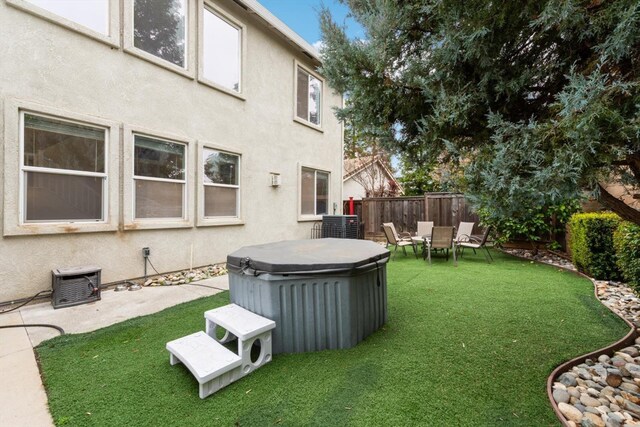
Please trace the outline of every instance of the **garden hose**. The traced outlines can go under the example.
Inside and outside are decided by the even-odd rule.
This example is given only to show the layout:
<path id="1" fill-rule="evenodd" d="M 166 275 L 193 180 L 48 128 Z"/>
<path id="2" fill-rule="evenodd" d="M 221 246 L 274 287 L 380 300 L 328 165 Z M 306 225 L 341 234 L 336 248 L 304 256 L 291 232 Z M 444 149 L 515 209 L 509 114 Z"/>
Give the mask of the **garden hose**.
<path id="1" fill-rule="evenodd" d="M 31 327 L 44 327 L 51 328 L 55 329 L 59 331 L 61 335 L 65 335 L 65 333 L 64 329 L 56 325 L 48 324 L 16 324 L 14 325 L 2 325 L 1 324 L 0 329 L 24 327 L 24 328 Z"/>

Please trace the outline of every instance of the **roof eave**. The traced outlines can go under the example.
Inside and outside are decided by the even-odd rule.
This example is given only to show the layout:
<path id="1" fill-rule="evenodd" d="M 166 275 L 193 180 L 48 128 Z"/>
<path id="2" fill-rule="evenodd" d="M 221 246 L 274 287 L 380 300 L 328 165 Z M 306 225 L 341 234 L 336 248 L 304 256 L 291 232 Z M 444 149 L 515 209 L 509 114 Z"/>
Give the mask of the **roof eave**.
<path id="1" fill-rule="evenodd" d="M 389 169 L 379 158 L 376 158 L 365 163 L 364 163 L 352 171 L 344 175 L 343 183 L 352 178 L 357 174 L 365 169 L 370 166 L 376 164 L 380 165 L 383 170 L 389 179 L 393 181 L 403 193 L 405 191 L 399 181 L 395 178 Z"/>
<path id="2" fill-rule="evenodd" d="M 253 13 L 263 20 L 267 27 L 278 34 L 291 44 L 298 49 L 310 59 L 320 64 L 321 60 L 319 52 L 310 44 L 270 12 L 256 0 L 232 0 L 252 14 Z"/>
<path id="3" fill-rule="evenodd" d="M 369 166 L 373 164 L 378 159 L 374 159 L 372 160 L 368 160 L 365 162 L 363 162 L 352 170 L 344 174 L 343 181 L 344 182 L 348 179 L 352 178 L 354 176 L 365 169 Z"/>

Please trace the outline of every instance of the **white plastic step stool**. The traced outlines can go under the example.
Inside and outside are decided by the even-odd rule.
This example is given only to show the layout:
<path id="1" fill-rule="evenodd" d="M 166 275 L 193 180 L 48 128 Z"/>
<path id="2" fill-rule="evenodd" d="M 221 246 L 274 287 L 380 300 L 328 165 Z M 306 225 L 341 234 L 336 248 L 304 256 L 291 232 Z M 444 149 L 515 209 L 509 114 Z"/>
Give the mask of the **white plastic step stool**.
<path id="1" fill-rule="evenodd" d="M 182 361 L 199 383 L 199 395 L 202 399 L 240 378 L 242 374 L 239 368 L 242 363 L 242 359 L 219 343 L 204 332 L 200 331 L 167 343 L 166 347 L 170 354 L 170 362 L 172 366 Z"/>
<path id="2" fill-rule="evenodd" d="M 201 331 L 167 343 L 166 347 L 170 354 L 170 364 L 174 365 L 180 362 L 184 363 L 199 383 L 199 396 L 203 399 L 240 378 L 250 373 L 259 367 L 271 361 L 272 355 L 272 343 L 271 330 L 276 327 L 275 322 L 251 312 L 235 304 L 231 304 L 205 312 L 204 316 L 206 320 L 206 333 Z M 236 338 L 238 339 L 238 354 L 233 353 L 221 344 Z M 251 359 L 251 348 L 257 340 L 260 344 L 260 354 L 254 363 Z M 216 329 L 218 325 L 228 331 L 222 339 L 216 339 Z"/>
<path id="3" fill-rule="evenodd" d="M 219 342 L 227 342 L 230 338 L 229 334 L 238 338 L 238 354 L 242 361 L 242 376 L 246 375 L 272 360 L 272 341 L 271 332 L 276 326 L 275 322 L 254 313 L 235 304 L 229 304 L 203 313 L 206 320 L 206 331 L 209 336 L 216 340 L 216 329 L 218 325 L 228 332 Z M 256 340 L 261 344 L 260 354 L 254 363 L 251 359 L 251 349 Z"/>

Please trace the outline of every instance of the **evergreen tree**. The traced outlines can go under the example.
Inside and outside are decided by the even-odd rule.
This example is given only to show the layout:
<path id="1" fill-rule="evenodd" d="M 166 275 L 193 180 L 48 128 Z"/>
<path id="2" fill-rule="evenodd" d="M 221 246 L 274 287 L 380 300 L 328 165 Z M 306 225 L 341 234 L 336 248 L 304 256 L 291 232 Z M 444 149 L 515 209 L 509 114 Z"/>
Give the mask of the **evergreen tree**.
<path id="1" fill-rule="evenodd" d="M 356 122 L 384 133 L 392 129 L 390 146 L 401 151 L 416 164 L 430 164 L 434 159 L 464 168 L 467 195 L 493 219 L 526 217 L 531 208 L 560 206 L 579 196 L 583 188 L 597 189 L 598 182 L 614 179 L 625 179 L 637 186 L 640 181 L 640 3 L 636 0 L 605 1 L 601 0 L 402 0 L 342 0 L 365 30 L 366 40 L 349 40 L 325 8 L 320 14 L 324 45 L 322 71 L 333 88 L 348 94 L 351 104 L 337 112 L 339 118 Z M 640 213 L 607 199 L 611 207 L 629 219 L 640 224 Z"/>
<path id="2" fill-rule="evenodd" d="M 425 193 L 430 192 L 439 191 L 438 184 L 431 175 L 432 169 L 432 165 L 415 165 L 409 160 L 403 158 L 401 163 L 402 169 L 402 175 L 399 180 L 403 187 L 405 196 L 423 196 Z"/>

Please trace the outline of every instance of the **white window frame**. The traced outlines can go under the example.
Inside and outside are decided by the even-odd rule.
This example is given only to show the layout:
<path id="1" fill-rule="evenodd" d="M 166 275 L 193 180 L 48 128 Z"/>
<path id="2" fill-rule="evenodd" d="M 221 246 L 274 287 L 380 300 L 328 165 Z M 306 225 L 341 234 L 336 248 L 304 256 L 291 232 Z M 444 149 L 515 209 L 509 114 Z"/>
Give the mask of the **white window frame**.
<path id="1" fill-rule="evenodd" d="M 139 127 L 125 125 L 124 132 L 123 178 L 124 182 L 123 189 L 123 226 L 125 230 L 148 229 L 187 228 L 193 227 L 193 206 L 191 192 L 194 184 L 193 167 L 193 148 L 196 144 L 188 138 L 168 133 L 155 131 Z M 185 145 L 184 172 L 185 180 L 176 180 L 148 177 L 139 177 L 134 174 L 135 154 L 135 135 Z M 135 181 L 141 179 L 160 182 L 180 183 L 184 185 L 182 212 L 182 218 L 135 218 Z"/>
<path id="2" fill-rule="evenodd" d="M 322 218 L 322 215 L 330 215 L 332 195 L 332 175 L 331 171 L 319 167 L 306 164 L 299 164 L 298 169 L 298 221 L 316 221 Z M 302 169 L 309 169 L 314 171 L 314 214 L 303 214 L 302 211 Z M 315 214 L 317 210 L 317 172 L 326 173 L 328 176 L 327 214 Z"/>
<path id="3" fill-rule="evenodd" d="M 107 154 L 109 150 L 108 143 L 108 129 L 103 126 L 96 126 L 72 120 L 21 110 L 20 113 L 20 179 L 19 183 L 20 187 L 19 210 L 20 224 L 52 224 L 63 223 L 68 224 L 72 223 L 76 224 L 89 223 L 105 223 L 108 213 L 108 158 Z M 104 168 L 105 172 L 101 173 L 67 169 L 51 168 L 36 166 L 28 166 L 24 164 L 24 148 L 25 114 L 31 115 L 47 119 L 51 119 L 73 124 L 82 125 L 104 130 Z M 102 179 L 102 205 L 101 214 L 102 218 L 93 220 L 89 219 L 79 220 L 70 219 L 54 220 L 28 221 L 25 216 L 26 212 L 26 192 L 25 185 L 27 172 L 51 174 L 71 176 L 93 177 Z"/>
<path id="4" fill-rule="evenodd" d="M 109 33 L 105 35 L 101 33 L 83 25 L 24 0 L 6 0 L 7 4 L 30 14 L 44 19 L 48 21 L 89 37 L 116 48 L 120 48 L 120 0 L 108 0 L 109 8 L 108 21 Z"/>
<path id="5" fill-rule="evenodd" d="M 4 197 L 3 236 L 50 234 L 62 234 L 91 232 L 114 231 L 118 229 L 119 195 L 119 156 L 118 149 L 119 145 L 120 127 L 117 122 L 82 114 L 73 113 L 39 104 L 15 99 L 7 99 L 5 103 L 4 116 Z M 24 166 L 24 113 L 88 126 L 105 129 L 105 174 Z M 105 180 L 103 184 L 103 220 L 84 220 L 24 222 L 24 175 L 26 170 L 48 173 L 71 175 L 103 176 Z"/>
<path id="6" fill-rule="evenodd" d="M 242 23 L 213 3 L 209 0 L 198 0 L 198 38 L 199 42 L 198 57 L 198 82 L 227 94 L 231 95 L 242 100 L 246 100 L 245 93 L 245 69 L 247 45 L 247 27 Z M 239 91 L 235 91 L 205 77 L 204 70 L 204 45 L 206 42 L 204 39 L 204 21 L 205 9 L 238 30 L 240 35 L 239 48 L 240 75 L 239 82 Z"/>
<path id="7" fill-rule="evenodd" d="M 316 73 L 314 72 L 308 67 L 302 64 L 298 61 L 294 59 L 294 83 L 293 106 L 293 120 L 298 123 L 302 124 L 320 132 L 323 132 L 324 109 L 325 99 L 325 80 Z M 321 87 L 319 113 L 319 124 L 315 124 L 306 119 L 298 117 L 297 112 L 298 79 L 298 70 L 299 68 L 311 76 L 320 81 Z"/>
<path id="8" fill-rule="evenodd" d="M 185 22 L 185 67 L 181 67 L 161 58 L 136 47 L 134 43 L 134 6 L 135 0 L 123 0 L 123 31 L 124 51 L 147 61 L 151 63 L 169 70 L 191 79 L 195 79 L 196 38 L 195 34 L 196 24 L 196 12 L 193 0 L 185 0 L 186 9 Z"/>
<path id="9" fill-rule="evenodd" d="M 208 142 L 200 141 L 198 145 L 198 158 L 197 162 L 198 166 L 198 214 L 197 227 L 212 226 L 243 225 L 243 207 L 244 205 L 242 201 L 243 195 L 243 157 L 242 153 L 230 148 Z M 204 152 L 205 149 L 222 152 L 238 156 L 238 185 L 216 184 L 211 183 L 207 184 L 204 181 L 204 163 L 205 159 Z M 214 186 L 226 188 L 238 188 L 237 205 L 237 216 L 215 217 L 205 217 L 205 186 Z"/>
<path id="10" fill-rule="evenodd" d="M 182 143 L 161 138 L 153 137 L 138 133 L 133 133 L 134 145 L 134 152 L 132 158 L 134 162 L 133 169 L 133 201 L 134 205 L 133 216 L 135 221 L 159 220 L 163 221 L 179 219 L 183 220 L 186 215 L 187 187 L 188 149 L 187 143 Z M 183 161 L 184 167 L 183 173 L 184 179 L 177 179 L 153 177 L 138 175 L 135 174 L 135 143 L 136 137 L 145 137 L 160 142 L 166 142 L 184 147 Z M 136 182 L 143 181 L 164 183 L 179 184 L 183 186 L 181 206 L 182 216 L 180 217 L 165 217 L 143 218 L 139 218 L 135 216 L 137 195 L 136 194 Z"/>

